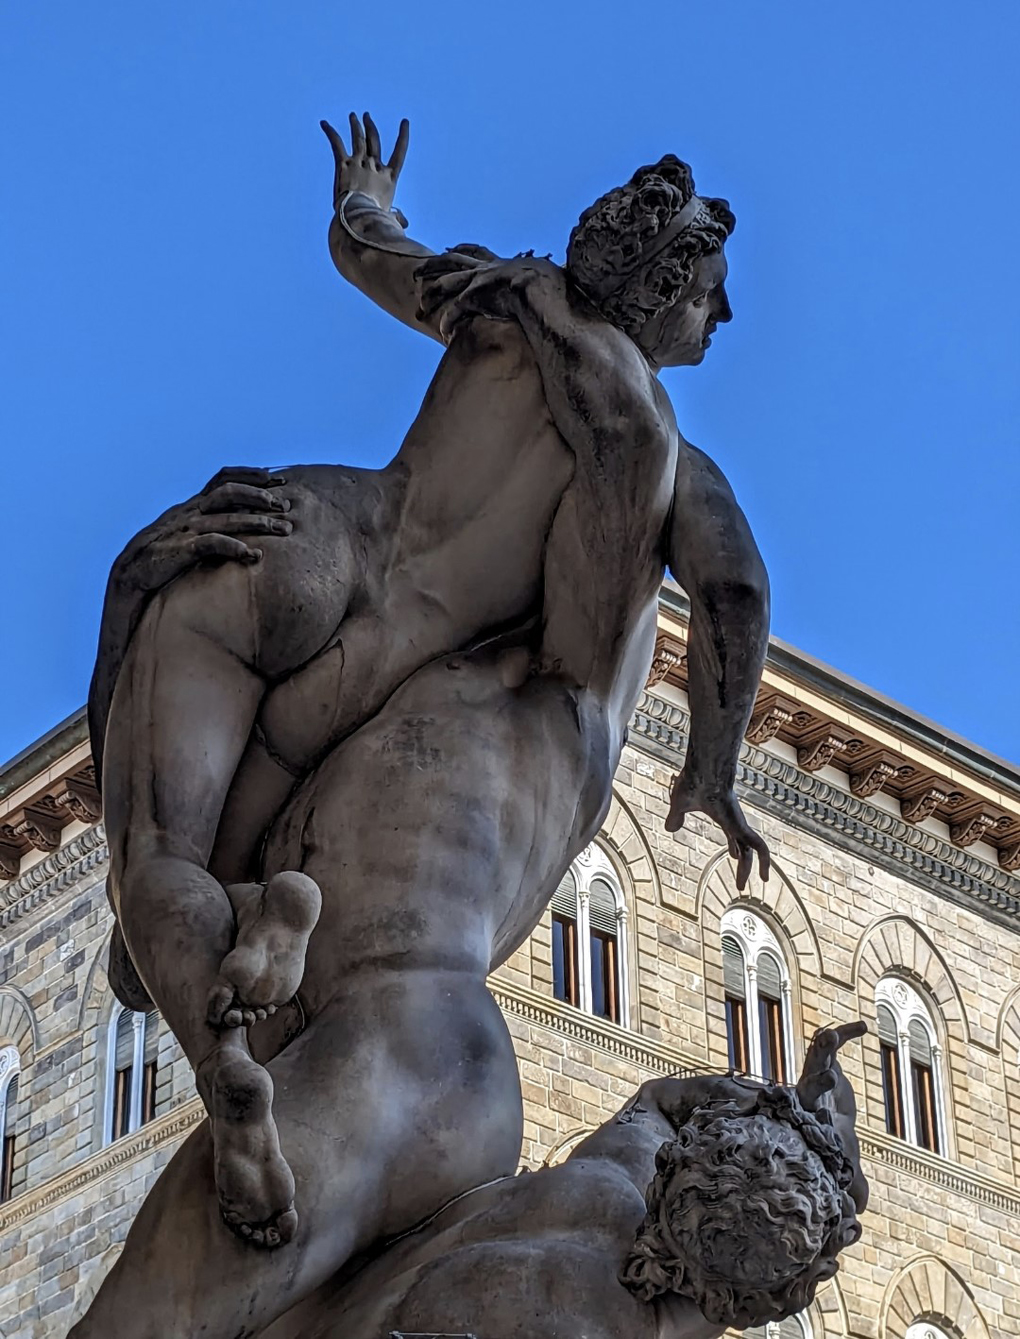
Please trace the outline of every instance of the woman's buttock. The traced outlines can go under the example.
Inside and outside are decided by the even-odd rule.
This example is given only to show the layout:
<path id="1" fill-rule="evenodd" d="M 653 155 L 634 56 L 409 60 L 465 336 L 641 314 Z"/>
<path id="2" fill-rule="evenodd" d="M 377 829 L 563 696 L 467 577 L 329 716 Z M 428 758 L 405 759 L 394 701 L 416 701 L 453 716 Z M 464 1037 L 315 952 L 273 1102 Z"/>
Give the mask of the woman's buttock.
<path id="1" fill-rule="evenodd" d="M 157 597 L 165 614 L 222 647 L 265 678 L 273 679 L 293 673 L 322 651 L 332 640 L 363 578 L 362 541 L 351 541 L 352 524 L 347 515 L 306 489 L 298 490 L 288 519 L 293 523 L 293 532 L 285 536 L 270 535 L 254 537 L 249 544 L 262 550 L 261 560 L 250 564 L 231 562 L 205 564 L 181 577 Z"/>

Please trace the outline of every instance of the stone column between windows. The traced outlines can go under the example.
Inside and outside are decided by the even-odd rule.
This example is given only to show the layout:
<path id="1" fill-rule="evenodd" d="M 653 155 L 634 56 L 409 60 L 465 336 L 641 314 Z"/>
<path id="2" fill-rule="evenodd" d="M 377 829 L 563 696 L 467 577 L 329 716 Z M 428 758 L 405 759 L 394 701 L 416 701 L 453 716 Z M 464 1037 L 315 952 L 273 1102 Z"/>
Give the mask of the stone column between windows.
<path id="1" fill-rule="evenodd" d="M 133 1038 L 133 1062 L 131 1078 L 129 1117 L 128 1127 L 130 1132 L 140 1129 L 142 1112 L 142 1095 L 144 1083 L 144 1054 L 146 1014 L 135 1011 L 132 1018 Z"/>
<path id="2" fill-rule="evenodd" d="M 941 1045 L 936 1042 L 931 1042 L 933 1095 L 940 1153 L 944 1158 L 949 1156 L 948 1147 L 945 1096 L 947 1090 L 944 1085 L 943 1064 L 943 1053 Z"/>
<path id="3" fill-rule="evenodd" d="M 591 960 L 590 905 L 590 892 L 582 887 L 578 892 L 578 961 L 579 1005 L 586 1012 L 591 1013 L 593 1008 L 592 999 Z"/>
<path id="4" fill-rule="evenodd" d="M 763 1076 L 762 1049 L 762 1040 L 760 1034 L 760 1027 L 757 984 L 757 967 L 745 955 L 746 991 L 746 1008 L 750 1069 L 752 1074 L 759 1078 Z"/>
<path id="5" fill-rule="evenodd" d="M 629 969 L 628 964 L 629 957 L 627 949 L 627 907 L 619 902 L 616 908 L 617 932 L 617 948 L 616 952 L 619 998 L 619 1023 L 626 1027 L 630 1027 Z"/>
<path id="6" fill-rule="evenodd" d="M 784 974 L 781 979 L 781 1005 L 782 1013 L 781 1017 L 787 1072 L 783 1077 L 785 1082 L 790 1083 L 795 1082 L 797 1074 L 797 1060 L 794 1053 L 792 994 L 792 983 L 788 976 Z M 784 973 L 788 970 L 784 964 Z"/>
<path id="7" fill-rule="evenodd" d="M 901 1108 L 903 1116 L 904 1138 L 912 1144 L 919 1144 L 913 1098 L 910 1040 L 909 1031 L 901 1028 L 898 1033 Z"/>

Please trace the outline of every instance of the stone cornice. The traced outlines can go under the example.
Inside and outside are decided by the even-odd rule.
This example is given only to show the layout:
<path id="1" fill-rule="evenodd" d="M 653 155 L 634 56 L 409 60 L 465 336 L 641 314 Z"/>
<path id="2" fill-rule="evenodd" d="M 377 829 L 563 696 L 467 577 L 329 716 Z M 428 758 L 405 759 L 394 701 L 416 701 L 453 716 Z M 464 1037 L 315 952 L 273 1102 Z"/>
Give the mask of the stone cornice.
<path id="1" fill-rule="evenodd" d="M 860 722 L 868 721 L 943 759 L 946 767 L 968 773 L 1012 794 L 1016 807 L 1020 808 L 1020 768 L 961 737 L 955 735 L 894 700 L 773 636 L 769 641 L 768 665 L 821 694 Z M 690 606 L 686 596 L 674 583 L 667 581 L 660 592 L 660 611 L 685 629 L 689 621 Z"/>
<path id="2" fill-rule="evenodd" d="M 1020 879 L 936 836 L 912 825 L 746 741 L 741 748 L 737 785 L 749 802 L 791 824 L 829 841 L 838 832 L 841 846 L 869 862 L 916 882 L 974 912 L 1017 930 L 1020 925 Z M 684 709 L 647 693 L 642 698 L 630 727 L 630 744 L 679 769 L 686 746 L 690 717 Z"/>
<path id="3" fill-rule="evenodd" d="M 963 741 L 807 656 L 773 639 L 746 737 L 759 745 L 775 737 L 794 749 L 802 772 L 815 772 L 830 766 L 847 774 L 847 788 L 862 799 L 881 791 L 899 803 L 902 821 L 918 826 L 931 816 L 948 825 L 951 842 L 963 850 L 979 841 L 994 848 L 1003 873 L 1020 872 L 1020 773 L 1005 762 Z M 661 681 L 686 688 L 688 604 L 679 593 L 667 586 L 660 597 L 663 612 L 648 689 Z"/>

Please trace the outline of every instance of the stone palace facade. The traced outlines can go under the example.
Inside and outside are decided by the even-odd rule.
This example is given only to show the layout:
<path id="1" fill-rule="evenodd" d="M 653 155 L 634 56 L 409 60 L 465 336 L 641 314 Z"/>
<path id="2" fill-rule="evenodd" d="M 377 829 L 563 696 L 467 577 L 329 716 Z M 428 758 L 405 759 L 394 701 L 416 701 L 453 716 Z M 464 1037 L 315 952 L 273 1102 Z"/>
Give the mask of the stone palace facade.
<path id="1" fill-rule="evenodd" d="M 653 676 L 633 721 L 605 828 L 565 879 L 536 932 L 491 982 L 518 1049 L 526 1110 L 524 1161 L 531 1168 L 560 1158 L 650 1075 L 732 1067 L 768 1077 L 794 1078 L 815 1027 L 863 1016 L 872 1031 L 845 1058 L 860 1099 L 863 1150 L 873 1194 L 863 1236 L 805 1316 L 771 1328 L 765 1339 L 1000 1339 L 1020 1331 L 1020 772 L 776 642 L 741 757 L 739 793 L 774 854 L 774 877 L 738 895 L 718 828 L 695 817 L 674 837 L 663 832 L 669 784 L 682 759 L 688 722 L 685 688 L 686 605 L 674 588 L 664 589 Z M 105 976 L 112 917 L 104 894 L 106 851 L 83 714 L 78 713 L 0 772 L 0 1339 L 62 1339 L 118 1253 L 137 1205 L 200 1112 L 187 1065 L 158 1016 L 121 1011 Z"/>

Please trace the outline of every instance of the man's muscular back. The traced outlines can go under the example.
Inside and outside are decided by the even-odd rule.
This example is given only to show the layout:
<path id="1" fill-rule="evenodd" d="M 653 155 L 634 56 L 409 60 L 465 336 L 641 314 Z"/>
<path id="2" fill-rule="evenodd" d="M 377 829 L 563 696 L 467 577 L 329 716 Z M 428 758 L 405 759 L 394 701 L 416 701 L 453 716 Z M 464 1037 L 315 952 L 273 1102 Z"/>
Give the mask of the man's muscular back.
<path id="1" fill-rule="evenodd" d="M 526 621 L 539 610 L 543 581 L 543 558 L 553 519 L 574 472 L 574 459 L 551 421 L 535 359 L 517 325 L 478 320 L 462 329 L 445 355 L 398 454 L 378 478 L 392 532 L 366 536 L 364 588 L 354 596 L 331 648 L 272 691 L 263 709 L 261 727 L 271 751 L 298 771 L 375 712 L 392 691 L 427 660 L 469 645 L 492 631 Z"/>

